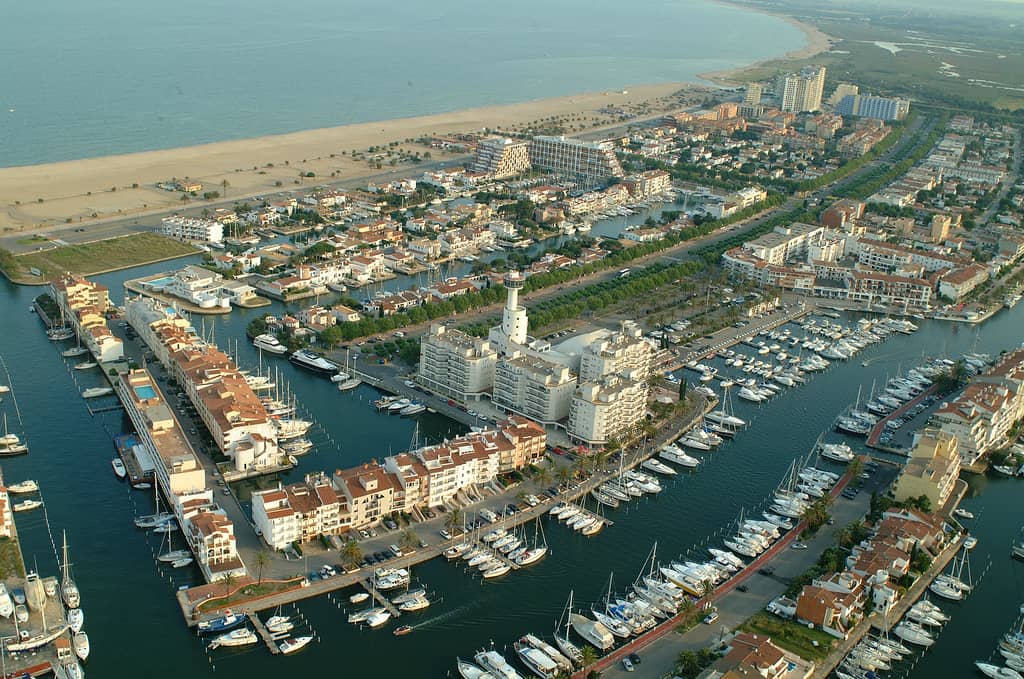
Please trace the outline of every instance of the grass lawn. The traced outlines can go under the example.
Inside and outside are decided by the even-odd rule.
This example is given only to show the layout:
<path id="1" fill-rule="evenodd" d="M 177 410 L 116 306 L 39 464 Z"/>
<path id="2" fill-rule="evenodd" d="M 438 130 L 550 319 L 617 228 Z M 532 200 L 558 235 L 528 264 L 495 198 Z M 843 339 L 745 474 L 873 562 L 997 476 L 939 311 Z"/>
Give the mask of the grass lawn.
<path id="1" fill-rule="evenodd" d="M 833 644 L 837 639 L 822 631 L 810 629 L 793 621 L 787 621 L 765 612 L 759 612 L 744 622 L 740 629 L 747 632 L 769 636 L 774 644 L 799 656 L 804 659 L 816 662 L 821 660 L 827 655 Z M 816 647 L 813 642 L 818 642 Z"/>
<path id="2" fill-rule="evenodd" d="M 83 244 L 67 245 L 44 251 L 17 256 L 14 260 L 20 269 L 14 277 L 18 277 L 32 267 L 38 268 L 46 279 L 66 272 L 87 275 L 108 270 L 128 267 L 166 258 L 194 254 L 198 251 L 192 246 L 155 233 L 146 232 Z"/>
<path id="3" fill-rule="evenodd" d="M 228 597 L 216 596 L 204 602 L 198 606 L 199 612 L 228 607 L 270 595 L 295 589 L 299 586 L 299 580 L 283 581 L 265 581 L 259 585 L 254 583 L 240 588 L 235 591 Z M 222 585 L 219 590 L 225 591 Z"/>
<path id="4" fill-rule="evenodd" d="M 21 558 L 19 545 L 17 540 L 8 538 L 0 539 L 0 580 L 6 580 L 7 578 L 15 576 L 23 578 L 25 575 Z"/>

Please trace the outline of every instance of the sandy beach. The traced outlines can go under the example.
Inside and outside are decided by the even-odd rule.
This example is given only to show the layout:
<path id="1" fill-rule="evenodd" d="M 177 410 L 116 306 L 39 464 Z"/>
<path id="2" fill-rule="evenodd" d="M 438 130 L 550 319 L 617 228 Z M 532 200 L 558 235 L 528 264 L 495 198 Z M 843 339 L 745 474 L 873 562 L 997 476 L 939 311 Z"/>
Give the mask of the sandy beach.
<path id="1" fill-rule="evenodd" d="M 616 117 L 597 113 L 607 106 L 651 113 L 679 106 L 683 100 L 672 97 L 685 86 L 681 83 L 630 86 L 625 90 L 591 93 L 394 120 L 349 125 L 187 147 L 21 167 L 0 168 L 0 226 L 7 234 L 77 226 L 100 220 L 164 211 L 183 205 L 180 193 L 157 189 L 155 183 L 188 177 L 203 183 L 203 191 L 218 191 L 229 200 L 389 172 L 408 173 L 415 171 L 410 163 L 376 169 L 365 160 L 353 160 L 345 154 L 395 142 L 408 152 L 430 153 L 432 161 L 446 158 L 443 151 L 407 141 L 427 135 L 441 136 L 492 129 L 512 129 L 551 117 L 568 116 L 566 129 L 616 123 Z M 201 199 L 190 202 L 190 207 L 207 203 Z M 315 177 L 299 177 L 312 171 Z"/>

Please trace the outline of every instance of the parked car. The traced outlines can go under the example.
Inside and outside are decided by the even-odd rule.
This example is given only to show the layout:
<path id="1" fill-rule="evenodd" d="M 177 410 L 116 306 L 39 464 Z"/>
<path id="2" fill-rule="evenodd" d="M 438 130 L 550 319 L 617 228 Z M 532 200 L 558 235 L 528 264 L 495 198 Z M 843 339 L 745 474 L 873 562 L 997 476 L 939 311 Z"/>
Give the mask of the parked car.
<path id="1" fill-rule="evenodd" d="M 718 611 L 713 611 L 707 615 L 703 620 L 704 624 L 710 625 L 717 621 L 719 617 Z"/>

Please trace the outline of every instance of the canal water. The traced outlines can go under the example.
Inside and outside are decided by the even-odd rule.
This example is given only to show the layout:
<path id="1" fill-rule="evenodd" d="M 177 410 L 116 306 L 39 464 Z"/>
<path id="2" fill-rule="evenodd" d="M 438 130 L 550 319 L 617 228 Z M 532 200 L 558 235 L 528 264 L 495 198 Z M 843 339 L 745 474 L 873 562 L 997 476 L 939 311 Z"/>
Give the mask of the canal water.
<path id="1" fill-rule="evenodd" d="M 704 458 L 701 469 L 667 482 L 663 493 L 609 513 L 616 524 L 589 540 L 556 523 L 542 523 L 552 553 L 536 566 L 487 583 L 440 559 L 415 568 L 414 574 L 440 601 L 421 613 L 404 616 L 401 622 L 415 626 L 413 635 L 393 637 L 394 622 L 374 632 L 353 627 L 333 600 L 325 597 L 297 604 L 319 641 L 295 656 L 269 659 L 265 647 L 206 653 L 202 643 L 188 633 L 173 598 L 177 587 L 195 582 L 196 574 L 157 567 L 153 555 L 158 546 L 152 536 L 132 526 L 132 513 L 147 511 L 152 495 L 134 491 L 114 478 L 109 462 L 114 455 L 111 437 L 127 426 L 118 412 L 91 417 L 78 391 L 101 382 L 100 376 L 72 372 L 28 306 L 41 289 L 6 285 L 2 307 L 6 321 L 0 349 L 14 393 L 1 403 L 12 429 L 27 436 L 31 454 L 2 462 L 5 480 L 39 479 L 47 510 L 17 515 L 27 564 L 45 574 L 56 572 L 55 549 L 43 518 L 48 518 L 57 542 L 66 529 L 93 650 L 87 670 L 94 677 L 124 676 L 126 667 L 141 668 L 152 677 L 220 676 L 277 677 L 282 670 L 311 673 L 330 666 L 349 676 L 437 677 L 452 674 L 455 656 L 468 657 L 484 646 L 504 647 L 526 631 L 549 635 L 571 589 L 579 603 L 587 606 L 602 597 L 612 571 L 620 588 L 632 581 L 655 540 L 660 554 L 669 557 L 697 548 L 745 509 L 758 507 L 795 458 L 806 454 L 842 409 L 877 382 L 919 363 L 923 356 L 958 355 L 968 351 L 995 352 L 1020 345 L 1024 306 L 1001 313 L 978 328 L 925 321 L 914 336 L 895 335 L 765 404 L 735 403 L 737 414 L 751 422 L 751 427 Z M 1009 544 L 1021 526 L 1018 480 L 973 477 L 967 506 L 979 517 L 974 521 L 980 542 L 972 556 L 980 573 L 988 559 L 992 564 L 973 596 L 952 608 L 953 621 L 911 677 L 969 676 L 972 660 L 986 657 L 1024 599 L 1024 564 L 1009 561 Z M 367 386 L 342 395 L 326 379 L 296 370 L 285 360 L 270 358 L 306 410 L 317 422 L 317 448 L 282 480 L 295 481 L 308 471 L 350 466 L 408 448 L 418 421 L 420 439 L 434 441 L 460 432 L 458 425 L 428 414 L 415 420 L 377 415 L 370 402 L 377 394 Z M 237 340 L 242 366 L 255 367 L 258 357 L 243 335 L 247 322 L 265 310 L 238 310 L 204 321 L 222 348 Z M 120 303 L 123 281 L 169 268 L 166 263 L 97 277 Z"/>

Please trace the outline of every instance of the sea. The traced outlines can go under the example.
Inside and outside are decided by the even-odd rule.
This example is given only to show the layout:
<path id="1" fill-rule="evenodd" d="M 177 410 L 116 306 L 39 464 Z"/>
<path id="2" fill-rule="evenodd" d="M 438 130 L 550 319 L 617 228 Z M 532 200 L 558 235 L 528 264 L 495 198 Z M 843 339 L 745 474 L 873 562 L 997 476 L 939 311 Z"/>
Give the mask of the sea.
<path id="1" fill-rule="evenodd" d="M 92 645 L 87 671 L 92 677 L 119 677 L 138 671 L 155 678 L 241 676 L 256 679 L 329 672 L 351 677 L 455 677 L 454 662 L 488 646 L 502 650 L 527 631 L 550 637 L 571 590 L 578 605 L 588 607 L 603 596 L 612 572 L 617 588 L 625 588 L 637 574 L 656 540 L 659 555 L 696 554 L 742 511 L 759 508 L 795 458 L 807 455 L 823 432 L 827 440 L 842 440 L 830 427 L 837 414 L 876 385 L 930 357 L 977 352 L 995 353 L 1021 345 L 1024 304 L 976 326 L 922 320 L 915 335 L 895 335 L 762 405 L 736 401 L 736 413 L 751 425 L 714 452 L 703 454 L 700 469 L 665 482 L 665 491 L 608 513 L 615 523 L 590 539 L 548 521 L 542 523 L 551 552 L 540 564 L 487 583 L 440 558 L 416 567 L 413 576 L 431 592 L 436 603 L 424 611 L 401 618 L 415 630 L 403 638 L 391 635 L 395 622 L 373 631 L 347 624 L 344 609 L 351 591 L 304 601 L 289 610 L 317 640 L 295 656 L 272 658 L 263 646 L 211 652 L 186 628 L 174 599 L 177 588 L 200 582 L 196 571 L 158 566 L 156 537 L 133 526 L 133 515 L 151 512 L 152 494 L 133 490 L 112 474 L 113 437 L 131 426 L 119 412 L 91 416 L 79 390 L 101 384 L 102 376 L 73 370 L 59 351 L 69 345 L 50 343 L 29 304 L 42 289 L 3 284 L 0 311 L 5 322 L 0 338 L 0 380 L 13 388 L 0 404 L 12 430 L 24 436 L 31 448 L 29 455 L 2 461 L 3 477 L 11 483 L 28 478 L 39 480 L 46 509 L 17 515 L 27 565 L 45 575 L 57 572 L 55 552 L 66 530 Z M 1024 563 L 1009 558 L 1009 548 L 1024 522 L 1019 507 L 1024 480 L 971 475 L 965 504 L 977 517 L 969 526 L 980 542 L 970 557 L 978 586 L 964 602 L 944 606 L 953 618 L 930 651 L 907 662 L 898 675 L 914 679 L 973 676 L 972 661 L 987 658 L 1024 603 Z M 378 414 L 370 403 L 379 394 L 368 385 L 340 394 L 327 379 L 301 371 L 278 357 L 264 358 L 287 382 L 305 411 L 318 423 L 312 435 L 317 447 L 279 481 L 295 482 L 308 472 L 346 467 L 407 449 L 413 439 L 432 442 L 461 433 L 460 425 L 428 412 L 415 419 Z M 224 348 L 236 348 L 242 367 L 257 368 L 260 358 L 244 336 L 245 325 L 259 313 L 281 313 L 286 307 L 278 304 L 195 321 Z M 124 280 L 165 271 L 193 258 L 96 276 L 121 303 Z M 595 234 L 609 235 L 647 214 L 596 223 Z M 389 282 L 395 288 L 418 282 L 407 278 Z M 244 504 L 251 487 L 237 487 Z M 854 323 L 859 316 L 850 313 L 842 322 Z"/>
<path id="2" fill-rule="evenodd" d="M 525 0 L 497 2 L 458 0 L 367 2 L 332 0 L 218 2 L 134 0 L 37 0 L 4 3 L 0 46 L 0 168 L 175 147 L 606 90 L 647 83 L 697 81 L 700 73 L 732 68 L 774 57 L 807 44 L 801 31 L 782 19 L 704 0 L 659 0 L 655 2 L 622 2 L 618 0 Z"/>

